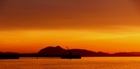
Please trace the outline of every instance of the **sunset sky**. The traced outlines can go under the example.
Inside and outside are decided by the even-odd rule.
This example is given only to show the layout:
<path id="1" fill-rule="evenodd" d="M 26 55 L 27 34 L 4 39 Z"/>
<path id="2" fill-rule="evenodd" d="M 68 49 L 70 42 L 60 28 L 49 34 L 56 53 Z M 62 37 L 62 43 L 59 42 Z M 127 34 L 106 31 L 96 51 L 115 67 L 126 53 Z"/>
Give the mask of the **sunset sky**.
<path id="1" fill-rule="evenodd" d="M 33 52 L 37 52 L 41 49 L 47 46 L 55 46 L 59 45 L 66 49 L 66 45 L 70 48 L 77 48 L 90 50 L 95 51 L 101 51 L 110 53 L 119 52 L 134 52 L 139 51 L 140 53 L 140 0 L 0 0 L 0 51 L 2 52 L 6 52 L 8 51 L 13 52 L 26 53 Z"/>

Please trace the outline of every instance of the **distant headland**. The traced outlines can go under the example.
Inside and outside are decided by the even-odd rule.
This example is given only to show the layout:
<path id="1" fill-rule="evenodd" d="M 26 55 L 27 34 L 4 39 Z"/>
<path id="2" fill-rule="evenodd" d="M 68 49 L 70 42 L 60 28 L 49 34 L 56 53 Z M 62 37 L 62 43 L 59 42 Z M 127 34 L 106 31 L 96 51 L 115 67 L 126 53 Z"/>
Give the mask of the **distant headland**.
<path id="1" fill-rule="evenodd" d="M 83 57 L 96 57 L 96 56 L 98 57 L 102 56 L 100 57 L 108 56 L 106 57 L 111 56 L 113 57 L 114 56 L 123 56 L 121 57 L 125 56 L 123 57 L 128 56 L 140 56 L 140 52 L 119 52 L 111 54 L 104 52 L 98 51 L 100 52 L 96 52 L 84 49 L 70 49 L 73 54 L 76 55 L 78 54 L 82 56 Z M 57 55 L 68 54 L 69 53 L 67 49 L 64 49 L 60 46 L 47 46 L 47 47 L 40 50 L 37 54 L 47 55 L 51 55 L 49 54 L 53 55 Z"/>
<path id="2" fill-rule="evenodd" d="M 0 59 L 7 58 L 5 59 L 12 58 L 14 59 L 15 58 L 11 56 L 15 56 L 16 58 L 23 57 L 60 57 L 62 55 L 67 55 L 67 54 L 71 55 L 72 52 L 72 55 L 79 55 L 83 57 L 139 57 L 140 56 L 140 52 L 120 52 L 112 54 L 107 53 L 103 52 L 96 52 L 84 49 L 68 49 L 70 50 L 66 49 L 65 49 L 60 46 L 48 46 L 40 50 L 36 53 L 28 53 L 24 54 L 11 52 L 0 52 Z"/>

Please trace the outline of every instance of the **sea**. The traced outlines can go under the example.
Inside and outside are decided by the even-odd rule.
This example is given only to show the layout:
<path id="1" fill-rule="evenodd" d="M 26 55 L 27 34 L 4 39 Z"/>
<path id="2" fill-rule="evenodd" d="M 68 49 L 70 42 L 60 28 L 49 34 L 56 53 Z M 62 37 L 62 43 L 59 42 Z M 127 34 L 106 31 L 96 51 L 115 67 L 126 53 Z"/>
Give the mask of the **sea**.
<path id="1" fill-rule="evenodd" d="M 140 69 L 140 57 L 82 57 L 82 59 L 68 59 L 52 58 L 47 58 L 33 59 L 29 58 L 23 59 L 6 59 L 0 60 L 0 69 Z"/>

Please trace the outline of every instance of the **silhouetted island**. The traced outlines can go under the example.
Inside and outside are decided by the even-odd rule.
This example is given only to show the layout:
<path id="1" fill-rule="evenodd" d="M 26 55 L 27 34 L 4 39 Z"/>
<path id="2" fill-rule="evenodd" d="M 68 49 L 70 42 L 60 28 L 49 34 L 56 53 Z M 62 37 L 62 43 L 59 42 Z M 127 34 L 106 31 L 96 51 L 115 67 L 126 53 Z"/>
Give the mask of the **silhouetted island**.
<path id="1" fill-rule="evenodd" d="M 67 58 L 65 59 L 70 58 L 68 59 L 76 58 L 80 59 L 82 57 L 138 57 L 140 56 L 140 52 L 120 52 L 112 54 L 107 53 L 103 52 L 96 52 L 88 50 L 82 49 L 65 49 L 60 46 L 55 46 L 57 47 L 51 46 L 47 46 L 49 47 L 46 47 L 40 50 L 39 52 L 35 53 L 29 53 L 23 54 L 11 52 L 0 52 L 0 59 L 19 59 L 21 57 L 37 57 L 35 58 L 44 57 L 54 57 Z"/>
<path id="2" fill-rule="evenodd" d="M 80 54 L 76 54 L 73 52 L 72 51 L 72 50 L 67 47 L 67 50 L 60 47 L 61 46 L 52 47 L 54 46 L 51 46 L 44 48 L 39 51 L 38 54 L 41 55 L 55 56 L 60 56 L 62 60 L 63 59 L 81 59 L 81 55 Z"/>
<path id="3" fill-rule="evenodd" d="M 44 48 L 39 51 L 38 54 L 43 55 L 62 55 L 63 54 L 64 55 L 69 54 L 69 50 L 70 50 L 73 55 L 81 55 L 83 57 L 98 56 L 103 56 L 110 55 L 108 53 L 100 52 L 95 52 L 83 49 L 71 49 L 67 50 L 68 49 L 63 49 L 63 48 L 59 46 L 53 47 L 55 46 L 50 46 L 45 48 Z"/>

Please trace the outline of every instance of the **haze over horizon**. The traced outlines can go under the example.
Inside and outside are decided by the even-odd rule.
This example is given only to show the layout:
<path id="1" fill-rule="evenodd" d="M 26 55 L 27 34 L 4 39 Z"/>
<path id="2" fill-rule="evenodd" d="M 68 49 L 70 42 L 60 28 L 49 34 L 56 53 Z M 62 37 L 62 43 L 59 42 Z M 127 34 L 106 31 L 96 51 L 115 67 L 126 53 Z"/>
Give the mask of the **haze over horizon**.
<path id="1" fill-rule="evenodd" d="M 140 50 L 140 1 L 138 0 L 105 0 L 107 1 L 101 0 L 39 0 L 41 1 L 35 0 L 0 0 L 0 51 L 6 52 L 7 51 L 26 53 L 27 52 L 36 52 L 43 48 L 47 46 L 54 46 L 59 45 L 63 47 L 67 46 L 70 48 L 77 48 L 90 50 L 95 51 L 100 51 L 112 53 L 115 52 L 130 52 L 132 51 L 139 52 Z"/>

